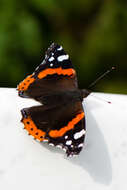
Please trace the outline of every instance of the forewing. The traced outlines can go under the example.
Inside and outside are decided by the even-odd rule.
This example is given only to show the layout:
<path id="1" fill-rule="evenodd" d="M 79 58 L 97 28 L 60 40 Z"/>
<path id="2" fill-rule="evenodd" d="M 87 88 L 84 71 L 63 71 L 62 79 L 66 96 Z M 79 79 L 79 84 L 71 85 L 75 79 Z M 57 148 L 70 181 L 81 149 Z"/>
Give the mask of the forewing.
<path id="1" fill-rule="evenodd" d="M 29 76 L 20 83 L 17 88 L 21 97 L 28 97 L 36 99 L 40 99 L 38 97 L 46 96 L 52 93 L 53 95 L 57 92 L 68 90 L 73 90 L 78 88 L 77 81 L 76 73 L 74 69 L 68 54 L 65 53 L 64 49 L 60 46 L 54 43 L 48 48 L 48 49 L 45 55 L 45 57 L 43 61 L 35 70 L 33 74 Z"/>

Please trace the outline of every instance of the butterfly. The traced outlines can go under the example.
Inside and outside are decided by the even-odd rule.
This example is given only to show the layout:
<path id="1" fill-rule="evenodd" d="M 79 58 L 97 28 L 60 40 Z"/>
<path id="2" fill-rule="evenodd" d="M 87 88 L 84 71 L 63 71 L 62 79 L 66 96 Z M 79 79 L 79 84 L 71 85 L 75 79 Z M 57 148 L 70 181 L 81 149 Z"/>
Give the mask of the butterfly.
<path id="1" fill-rule="evenodd" d="M 55 146 L 61 148 L 66 152 L 67 156 L 71 156 L 79 154 L 83 148 L 86 130 L 85 125 L 85 116 L 82 104 L 83 98 L 87 97 L 91 93 L 87 90 L 78 88 L 76 72 L 72 64 L 68 54 L 64 51 L 63 47 L 53 42 L 46 52 L 45 57 L 41 64 L 35 69 L 34 73 L 28 76 L 19 84 L 17 88 L 19 96 L 25 98 L 32 98 L 41 103 L 42 105 L 25 108 L 21 110 L 22 118 L 21 120 L 24 125 L 24 127 L 28 132 L 32 136 L 40 141 L 47 141 L 49 145 Z"/>

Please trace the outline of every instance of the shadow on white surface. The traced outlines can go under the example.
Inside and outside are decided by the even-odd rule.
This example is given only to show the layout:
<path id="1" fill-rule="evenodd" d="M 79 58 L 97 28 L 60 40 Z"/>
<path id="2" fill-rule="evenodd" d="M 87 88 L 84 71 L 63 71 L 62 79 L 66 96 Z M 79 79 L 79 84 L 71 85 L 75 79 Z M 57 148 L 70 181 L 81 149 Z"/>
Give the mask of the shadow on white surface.
<path id="1" fill-rule="evenodd" d="M 87 109 L 87 120 L 86 124 L 87 128 L 86 145 L 85 147 L 79 156 L 71 161 L 75 164 L 78 164 L 88 172 L 89 174 L 96 182 L 108 185 L 111 183 L 112 179 L 112 170 L 110 157 L 106 143 L 103 135 L 99 129 L 93 115 L 92 116 L 91 110 Z"/>
<path id="2" fill-rule="evenodd" d="M 63 150 L 57 149 L 59 148 L 49 146 L 47 143 L 42 143 L 41 142 L 42 146 L 55 153 L 60 153 L 70 162 L 81 167 L 86 171 L 87 171 L 90 176 L 98 183 L 109 185 L 112 181 L 112 170 L 111 161 L 106 142 L 102 133 L 98 127 L 98 124 L 97 124 L 95 119 L 91 112 L 92 109 L 95 109 L 93 108 L 99 105 L 95 105 L 95 102 L 91 103 L 85 105 L 86 107 L 87 112 L 86 115 L 86 123 L 87 133 L 85 141 L 85 145 L 82 151 L 79 156 L 72 158 L 68 158 L 65 156 L 64 155 Z"/>
<path id="3" fill-rule="evenodd" d="M 92 190 L 90 189 L 99 190 L 117 190 L 127 190 L 127 182 L 126 178 L 127 174 L 127 129 L 126 125 L 127 121 L 127 96 L 123 95 L 99 94 L 94 94 L 112 102 L 112 104 L 107 104 L 97 100 L 91 96 L 85 99 L 84 104 L 85 104 L 86 126 L 87 130 L 85 144 L 82 153 L 77 157 L 71 158 L 67 158 L 63 150 L 50 146 L 46 143 L 41 143 L 41 145 L 36 141 L 34 141 L 32 136 L 28 136 L 27 131 L 22 129 L 24 127 L 20 121 L 21 117 L 20 109 L 35 105 L 35 102 L 31 100 L 18 97 L 15 89 L 0 89 L 0 105 L 1 110 L 0 113 L 0 148 L 1 152 L 0 161 L 0 186 L 2 190 L 15 189 L 21 190 L 24 189 L 28 189 L 35 190 L 43 187 L 47 189 L 58 190 L 56 189 L 67 190 Z"/>

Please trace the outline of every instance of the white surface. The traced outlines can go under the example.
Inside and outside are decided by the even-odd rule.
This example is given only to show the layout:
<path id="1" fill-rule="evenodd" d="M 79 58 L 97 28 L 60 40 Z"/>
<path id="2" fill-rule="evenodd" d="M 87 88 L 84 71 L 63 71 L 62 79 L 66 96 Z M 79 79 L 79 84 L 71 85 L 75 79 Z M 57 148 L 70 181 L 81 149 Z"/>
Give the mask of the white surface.
<path id="1" fill-rule="evenodd" d="M 0 190 L 7 190 L 11 189 L 26 190 L 28 189 L 33 190 L 39 189 L 54 190 L 119 190 L 127 190 L 127 96 L 123 95 L 116 95 L 95 93 L 84 100 L 84 106 L 86 117 L 86 124 L 87 130 L 85 147 L 78 158 L 66 158 L 65 153 L 57 148 L 48 146 L 46 143 L 41 143 L 34 141 L 32 137 L 27 135 L 26 130 L 23 130 L 23 126 L 20 122 L 21 117 L 20 112 L 21 109 L 35 104 L 35 102 L 31 100 L 18 97 L 15 89 L 0 89 Z M 112 102 L 112 104 L 109 104 L 94 98 L 94 95 Z"/>

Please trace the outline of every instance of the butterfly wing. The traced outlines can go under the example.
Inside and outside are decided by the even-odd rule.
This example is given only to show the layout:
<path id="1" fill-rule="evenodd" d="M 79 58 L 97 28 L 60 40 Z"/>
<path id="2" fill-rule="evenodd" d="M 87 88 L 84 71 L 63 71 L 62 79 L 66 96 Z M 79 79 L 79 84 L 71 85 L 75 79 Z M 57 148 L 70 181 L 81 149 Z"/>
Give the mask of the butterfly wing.
<path id="1" fill-rule="evenodd" d="M 72 156 L 80 153 L 81 149 L 82 149 L 85 136 L 85 121 L 84 114 L 81 101 L 82 101 L 82 97 L 81 92 L 78 88 L 77 81 L 76 73 L 69 58 L 68 54 L 66 54 L 62 47 L 58 45 L 53 43 L 48 49 L 45 55 L 43 62 L 38 66 L 33 74 L 29 76 L 23 81 L 18 85 L 19 96 L 24 97 L 29 97 L 41 102 L 44 106 L 37 106 L 21 110 L 22 116 L 22 121 L 24 124 L 24 128 L 36 139 L 43 141 L 48 141 L 49 144 L 56 146 L 62 147 L 62 149 L 65 149 L 67 155 Z"/>
<path id="2" fill-rule="evenodd" d="M 54 95 L 59 91 L 74 90 L 78 88 L 77 81 L 76 73 L 69 58 L 69 55 L 65 53 L 64 49 L 60 46 L 54 43 L 48 48 L 48 49 L 45 55 L 45 57 L 42 63 L 36 68 L 34 73 L 33 74 L 29 76 L 20 83 L 17 88 L 21 97 L 28 97 L 33 98 L 41 102 L 40 97 L 45 97 L 49 95 L 50 94 Z"/>
<path id="3" fill-rule="evenodd" d="M 22 113 L 22 121 L 24 124 L 25 128 L 29 133 L 31 135 L 36 139 L 40 141 L 47 141 L 51 145 L 60 147 L 66 151 L 67 156 L 71 156 L 79 154 L 82 149 L 84 141 L 85 135 L 85 118 L 83 110 L 81 101 L 79 100 L 74 101 L 70 102 L 63 106 L 51 107 L 46 105 L 42 106 L 37 106 L 29 108 L 26 108 L 21 111 Z"/>

